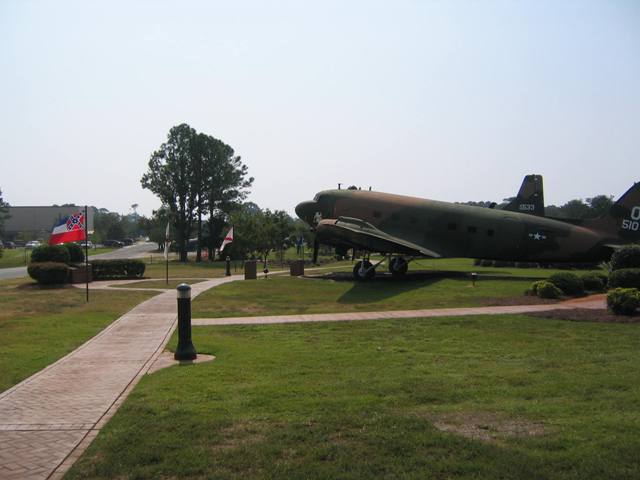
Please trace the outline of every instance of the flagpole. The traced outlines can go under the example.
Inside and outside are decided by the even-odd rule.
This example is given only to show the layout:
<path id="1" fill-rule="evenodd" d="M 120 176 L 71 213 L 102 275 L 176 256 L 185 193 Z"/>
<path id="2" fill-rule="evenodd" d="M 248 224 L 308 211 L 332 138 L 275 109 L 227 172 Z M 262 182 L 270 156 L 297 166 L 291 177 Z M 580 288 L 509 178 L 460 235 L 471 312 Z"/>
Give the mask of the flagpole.
<path id="1" fill-rule="evenodd" d="M 166 285 L 170 284 L 169 283 L 168 281 L 169 265 L 169 251 L 170 223 L 168 220 L 165 233 L 164 256 L 165 256 L 166 268 Z"/>
<path id="2" fill-rule="evenodd" d="M 88 222 L 87 205 L 85 205 L 84 210 L 84 220 L 85 242 L 85 268 L 86 290 L 86 302 L 89 302 L 89 281 L 88 258 Z"/>

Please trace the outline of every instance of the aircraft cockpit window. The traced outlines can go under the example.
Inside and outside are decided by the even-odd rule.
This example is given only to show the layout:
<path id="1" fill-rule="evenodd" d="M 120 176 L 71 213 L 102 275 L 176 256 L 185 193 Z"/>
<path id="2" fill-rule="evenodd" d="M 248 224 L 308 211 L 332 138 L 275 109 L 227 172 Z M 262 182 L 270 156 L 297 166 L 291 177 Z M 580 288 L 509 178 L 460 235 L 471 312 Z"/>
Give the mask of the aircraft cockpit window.
<path id="1" fill-rule="evenodd" d="M 320 195 L 318 194 L 317 193 L 313 199 L 314 202 L 318 202 L 320 198 Z"/>

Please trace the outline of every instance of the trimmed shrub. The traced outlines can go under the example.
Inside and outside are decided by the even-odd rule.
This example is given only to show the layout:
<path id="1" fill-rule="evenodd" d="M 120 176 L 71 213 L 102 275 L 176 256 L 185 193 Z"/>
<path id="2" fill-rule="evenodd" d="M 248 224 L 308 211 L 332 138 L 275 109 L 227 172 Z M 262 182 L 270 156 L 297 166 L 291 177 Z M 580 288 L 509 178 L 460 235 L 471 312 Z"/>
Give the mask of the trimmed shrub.
<path id="1" fill-rule="evenodd" d="M 609 281 L 608 283 L 610 288 L 640 288 L 640 268 L 627 268 L 623 269 L 615 270 L 609 275 Z"/>
<path id="2" fill-rule="evenodd" d="M 619 315 L 633 315 L 640 307 L 640 291 L 635 288 L 617 288 L 610 291 L 607 296 L 607 305 L 610 310 Z"/>
<path id="3" fill-rule="evenodd" d="M 537 295 L 538 288 L 542 285 L 549 282 L 546 280 L 538 280 L 540 281 L 535 281 L 531 286 L 530 290 L 527 291 L 527 293 L 531 293 L 533 295 Z"/>
<path id="4" fill-rule="evenodd" d="M 80 263 L 84 262 L 85 257 L 83 248 L 79 245 L 75 243 L 68 243 L 63 246 L 68 250 L 70 257 L 70 263 Z"/>
<path id="5" fill-rule="evenodd" d="M 114 279 L 120 279 L 141 278 L 144 274 L 146 266 L 144 262 L 140 260 L 130 259 L 118 259 L 116 260 L 94 260 L 91 262 L 92 266 L 94 280 Z"/>
<path id="6" fill-rule="evenodd" d="M 40 284 L 63 284 L 67 282 L 68 274 L 68 267 L 65 263 L 57 262 L 31 262 L 28 267 L 28 275 Z"/>
<path id="7" fill-rule="evenodd" d="M 565 294 L 570 295 L 576 295 L 584 293 L 584 285 L 582 279 L 573 273 L 567 272 L 561 272 L 552 275 L 547 279 Z"/>
<path id="8" fill-rule="evenodd" d="M 49 262 L 68 263 L 70 260 L 70 255 L 68 249 L 62 245 L 42 245 L 34 248 L 31 254 L 31 262 Z"/>
<path id="9" fill-rule="evenodd" d="M 539 281 L 536 289 L 536 295 L 540 298 L 552 299 L 556 299 L 561 296 L 563 292 L 557 287 L 552 283 L 548 281 Z"/>
<path id="10" fill-rule="evenodd" d="M 627 245 L 614 252 L 611 258 L 610 264 L 613 271 L 617 270 L 631 268 L 640 268 L 640 245 L 636 244 L 631 245 Z"/>
<path id="11" fill-rule="evenodd" d="M 608 278 L 606 274 L 595 272 L 590 272 L 592 273 L 587 273 L 581 276 L 585 290 L 590 291 L 596 292 L 600 292 L 604 290 L 607 284 Z"/>

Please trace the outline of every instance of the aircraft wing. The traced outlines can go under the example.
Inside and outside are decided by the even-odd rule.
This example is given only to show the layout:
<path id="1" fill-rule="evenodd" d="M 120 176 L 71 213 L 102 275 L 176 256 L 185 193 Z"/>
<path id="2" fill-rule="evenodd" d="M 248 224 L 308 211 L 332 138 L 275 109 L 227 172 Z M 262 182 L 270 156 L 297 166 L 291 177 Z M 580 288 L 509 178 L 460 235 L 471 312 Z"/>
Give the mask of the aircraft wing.
<path id="1" fill-rule="evenodd" d="M 353 247 L 375 252 L 388 253 L 399 253 L 418 256 L 425 256 L 435 258 L 442 257 L 438 253 L 406 240 L 386 233 L 367 222 L 356 218 L 346 217 L 340 217 L 336 219 L 326 219 L 319 222 L 316 228 L 317 238 L 320 243 L 339 245 L 347 244 Z"/>

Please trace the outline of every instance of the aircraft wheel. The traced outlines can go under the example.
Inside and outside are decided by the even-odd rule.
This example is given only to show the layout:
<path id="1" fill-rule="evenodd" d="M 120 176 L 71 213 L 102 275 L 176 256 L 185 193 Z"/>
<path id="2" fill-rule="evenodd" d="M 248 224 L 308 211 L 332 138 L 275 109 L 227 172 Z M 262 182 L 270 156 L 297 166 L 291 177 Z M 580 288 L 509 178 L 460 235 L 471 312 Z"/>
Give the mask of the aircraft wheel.
<path id="1" fill-rule="evenodd" d="M 393 257 L 389 263 L 389 270 L 394 276 L 398 276 L 406 274 L 408 270 L 408 263 L 404 257 Z"/>
<path id="2" fill-rule="evenodd" d="M 375 269 L 371 268 L 372 264 L 368 261 L 364 260 L 365 261 L 358 261 L 355 265 L 353 271 L 354 278 L 359 281 L 362 281 L 372 279 L 375 275 Z"/>

